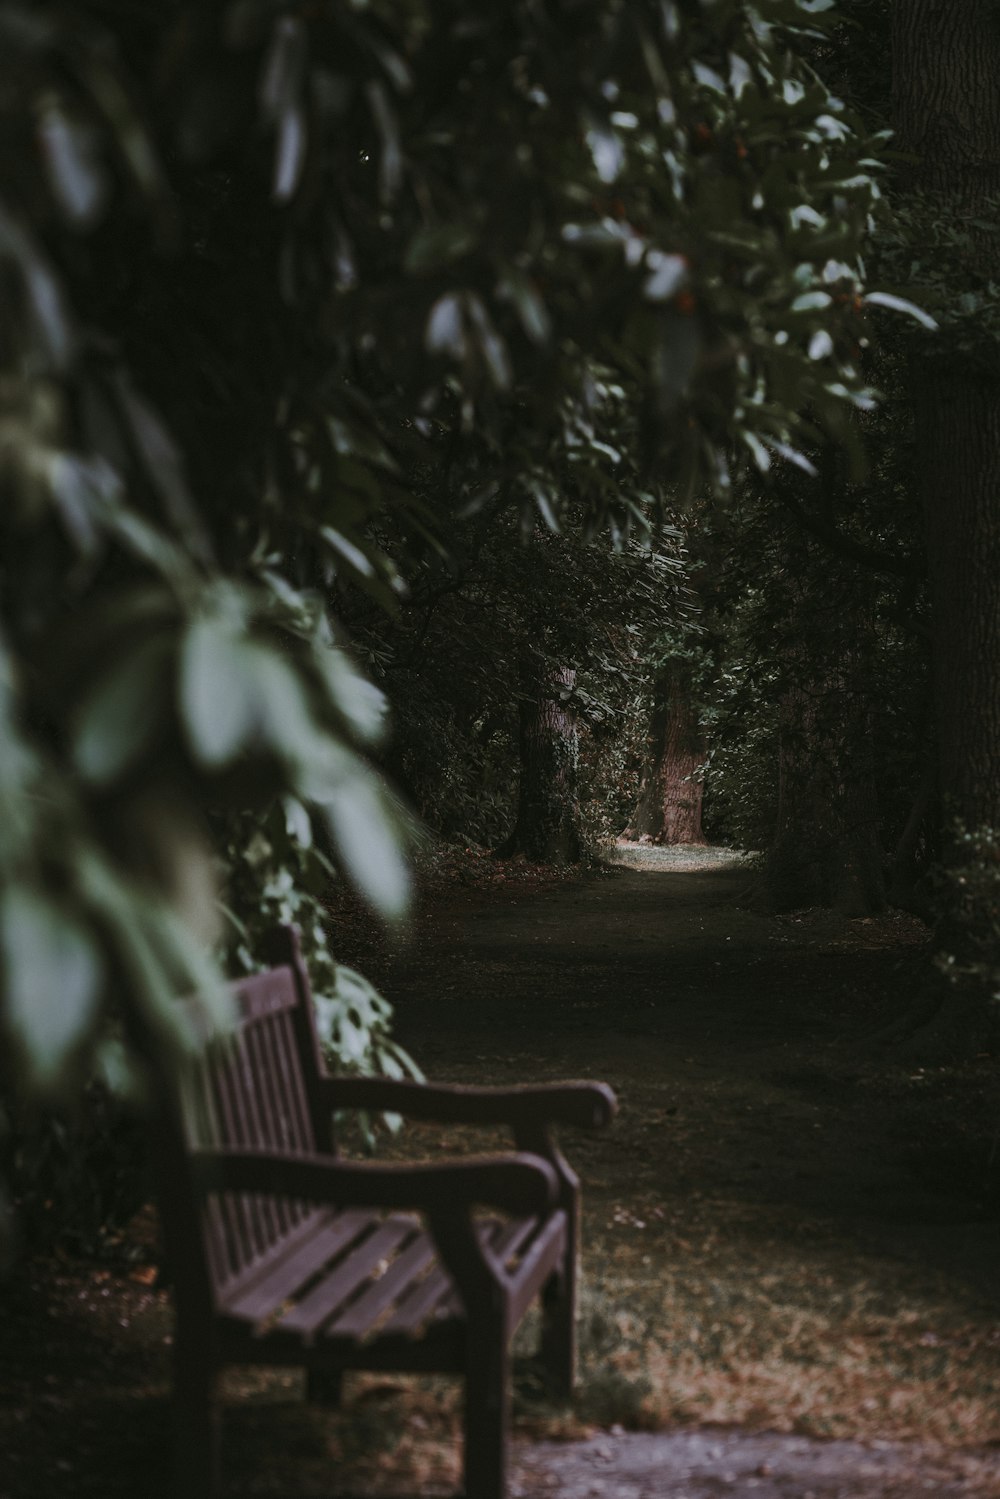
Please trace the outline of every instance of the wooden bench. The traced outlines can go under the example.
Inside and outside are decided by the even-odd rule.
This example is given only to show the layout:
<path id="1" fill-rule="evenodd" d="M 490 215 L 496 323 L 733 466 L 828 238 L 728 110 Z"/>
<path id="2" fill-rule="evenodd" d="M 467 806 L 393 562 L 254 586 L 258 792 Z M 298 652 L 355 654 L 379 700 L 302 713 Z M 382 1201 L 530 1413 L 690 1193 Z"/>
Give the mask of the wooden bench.
<path id="1" fill-rule="evenodd" d="M 603 1084 L 580 1082 L 499 1088 L 475 1088 L 327 1075 L 315 1029 L 309 983 L 293 931 L 283 928 L 273 960 L 281 965 L 235 985 L 239 1019 L 234 1036 L 210 1048 L 188 1076 L 180 1106 L 166 1110 L 158 1150 L 161 1212 L 176 1301 L 175 1388 L 178 1496 L 205 1499 L 216 1492 L 218 1476 L 217 1374 L 227 1363 L 304 1366 L 310 1397 L 336 1401 L 343 1370 L 449 1371 L 465 1378 L 465 1492 L 468 1499 L 501 1499 L 506 1491 L 509 1349 L 513 1333 L 537 1295 L 542 1307 L 541 1357 L 554 1385 L 569 1394 L 575 1373 L 574 1315 L 579 1213 L 579 1182 L 553 1143 L 551 1125 L 604 1126 L 616 1112 L 614 1094 Z M 334 1112 L 356 1109 L 455 1123 L 510 1125 L 517 1153 L 412 1164 L 377 1164 L 337 1158 Z"/>

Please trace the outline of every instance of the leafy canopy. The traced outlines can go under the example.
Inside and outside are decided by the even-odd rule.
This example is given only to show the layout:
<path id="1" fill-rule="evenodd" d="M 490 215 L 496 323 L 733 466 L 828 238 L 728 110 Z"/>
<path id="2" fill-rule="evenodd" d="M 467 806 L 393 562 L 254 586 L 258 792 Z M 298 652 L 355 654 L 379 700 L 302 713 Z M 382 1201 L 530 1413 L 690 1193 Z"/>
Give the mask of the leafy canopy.
<path id="1" fill-rule="evenodd" d="M 870 401 L 857 365 L 861 299 L 860 249 L 877 196 L 868 141 L 796 51 L 830 0 L 547 0 L 502 5 L 445 1 L 81 0 L 73 6 L 0 0 L 0 473 L 5 502 L 0 520 L 0 914 L 3 1021 L 20 1068 L 35 1088 L 58 1093 L 110 1060 L 109 1021 L 127 1012 L 127 1033 L 174 1056 L 190 1045 L 171 1001 L 185 987 L 220 997 L 206 953 L 219 886 L 227 892 L 246 953 L 285 876 L 309 871 L 297 913 L 321 933 L 321 881 L 331 858 L 386 917 L 405 909 L 407 883 L 393 802 L 373 764 L 384 722 L 383 698 L 358 669 L 329 607 L 334 588 L 363 588 L 389 609 L 405 585 L 373 539 L 372 520 L 387 511 L 412 540 L 445 551 L 456 514 L 497 500 L 555 527 L 568 503 L 619 538 L 706 484 L 725 492 L 735 464 L 792 460 L 817 428 L 843 434 L 852 409 Z M 268 828 L 268 857 L 248 860 L 248 824 Z M 351 1065 L 371 1065 L 363 1038 L 340 1030 Z"/>

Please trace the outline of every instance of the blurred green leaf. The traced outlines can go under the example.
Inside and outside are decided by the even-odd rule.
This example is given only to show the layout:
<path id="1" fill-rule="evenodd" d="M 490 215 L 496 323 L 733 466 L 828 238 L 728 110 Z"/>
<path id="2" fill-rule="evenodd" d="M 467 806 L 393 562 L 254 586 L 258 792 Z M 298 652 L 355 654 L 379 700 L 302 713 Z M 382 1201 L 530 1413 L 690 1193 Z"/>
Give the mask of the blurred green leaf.
<path id="1" fill-rule="evenodd" d="M 362 549 L 333 527 L 325 526 L 320 529 L 320 534 L 348 565 L 363 578 L 371 579 L 375 577 L 375 569 L 371 561 Z"/>
<path id="2" fill-rule="evenodd" d="M 3 961 L 6 1024 L 24 1055 L 32 1082 L 42 1091 L 52 1091 L 65 1080 L 65 1069 L 84 1042 L 96 1017 L 103 972 L 101 957 L 92 935 L 76 916 L 28 889 L 8 888 L 0 893 L 0 951 Z"/>
<path id="3" fill-rule="evenodd" d="M 476 293 L 467 293 L 465 300 L 471 327 L 475 332 L 480 350 L 493 383 L 499 390 L 507 390 L 512 383 L 513 373 L 506 342 L 498 332 L 483 300 Z"/>
<path id="4" fill-rule="evenodd" d="M 372 116 L 381 139 L 380 171 L 379 175 L 381 200 L 385 204 L 391 203 L 400 188 L 403 172 L 403 156 L 398 121 L 389 99 L 387 91 L 380 81 L 374 80 L 367 85 L 367 93 Z"/>
<path id="5" fill-rule="evenodd" d="M 164 722 L 172 693 L 171 677 L 174 655 L 174 640 L 169 634 L 159 633 L 142 640 L 110 666 L 86 695 L 75 717 L 74 760 L 83 778 L 99 786 L 108 786 L 135 765 L 140 756 L 152 746 Z"/>
<path id="6" fill-rule="evenodd" d="M 307 136 L 305 117 L 300 108 L 289 108 L 282 117 L 278 128 L 273 185 L 273 196 L 278 201 L 286 201 L 293 196 L 300 180 L 306 156 Z"/>
<path id="7" fill-rule="evenodd" d="M 311 793 L 326 818 L 333 840 L 348 876 L 359 891 L 387 920 L 402 918 L 408 908 L 410 887 L 409 873 L 399 840 L 394 811 L 378 783 L 369 775 L 356 775 L 321 788 L 314 785 Z"/>
<path id="8" fill-rule="evenodd" d="M 387 703 L 384 693 L 356 669 L 342 650 L 334 645 L 324 646 L 317 644 L 316 660 L 325 681 L 332 702 L 358 740 L 364 743 L 377 742 L 384 732 L 387 715 Z"/>
<path id="9" fill-rule="evenodd" d="M 306 32 L 301 19 L 291 15 L 282 15 L 275 22 L 270 43 L 262 68 L 259 94 L 261 107 L 267 118 L 279 126 L 291 112 L 298 110 L 304 79 L 307 50 Z"/>
<path id="10" fill-rule="evenodd" d="M 0 205 L 0 265 L 5 260 L 17 269 L 24 303 L 30 320 L 33 346 L 24 351 L 29 369 L 61 371 L 68 366 L 76 348 L 75 334 L 62 288 L 50 263 L 33 236 Z"/>
<path id="11" fill-rule="evenodd" d="M 261 738 L 255 748 L 269 748 L 282 756 L 290 767 L 310 767 L 329 759 L 336 759 L 341 750 L 336 740 L 322 730 L 313 713 L 304 681 L 293 663 L 271 648 L 254 642 L 245 647 L 246 665 L 255 696 L 255 717 Z"/>
<path id="12" fill-rule="evenodd" d="M 107 199 L 110 185 L 98 148 L 94 129 L 67 115 L 58 96 L 52 96 L 43 104 L 38 129 L 43 159 L 56 200 L 68 220 L 81 228 L 90 228 L 100 216 Z"/>
<path id="13" fill-rule="evenodd" d="M 425 344 L 429 353 L 448 353 L 457 360 L 464 357 L 467 347 L 461 299 L 456 293 L 447 293 L 435 302 L 428 317 L 425 334 Z"/>
<path id="14" fill-rule="evenodd" d="M 227 764 L 248 745 L 259 719 L 254 667 L 256 659 L 245 642 L 224 623 L 211 617 L 196 619 L 187 631 L 182 644 L 180 667 L 180 704 L 190 746 L 196 758 L 208 767 L 216 768 Z"/>
<path id="15" fill-rule="evenodd" d="M 149 135 L 138 115 L 123 79 L 116 69 L 115 50 L 99 43 L 77 49 L 75 59 L 76 67 L 87 83 L 93 97 L 101 108 L 124 162 L 141 192 L 161 208 L 168 199 L 166 183 L 160 164 Z"/>
<path id="16" fill-rule="evenodd" d="M 310 848 L 312 844 L 312 826 L 308 811 L 297 798 L 291 797 L 285 797 L 282 802 L 285 809 L 286 827 L 288 834 L 292 837 L 304 848 Z"/>
<path id="17" fill-rule="evenodd" d="M 934 318 L 908 300 L 888 293 L 875 291 L 867 294 L 864 299 L 865 306 L 875 305 L 900 312 L 912 318 L 928 331 L 937 331 L 938 325 Z"/>
<path id="18" fill-rule="evenodd" d="M 476 233 L 466 224 L 442 224 L 417 231 L 404 258 L 404 267 L 410 274 L 422 274 L 438 270 L 467 254 L 476 244 Z"/>
<path id="19" fill-rule="evenodd" d="M 540 292 L 529 276 L 512 266 L 507 266 L 504 271 L 498 290 L 499 297 L 512 303 L 518 315 L 525 333 L 536 344 L 541 346 L 548 342 L 552 329 L 552 321 Z"/>
<path id="20" fill-rule="evenodd" d="M 701 339 L 698 327 L 693 318 L 667 313 L 663 325 L 663 335 L 657 345 L 653 373 L 664 411 L 669 413 L 686 393 L 695 370 L 701 349 Z"/>
<path id="21" fill-rule="evenodd" d="M 125 375 L 120 374 L 116 383 L 119 402 L 134 444 L 135 450 L 149 483 L 162 499 L 169 517 L 177 530 L 198 557 L 206 560 L 211 550 L 205 527 L 188 485 L 183 457 L 160 417 L 149 402 L 139 395 Z"/>
<path id="22" fill-rule="evenodd" d="M 686 258 L 680 255 L 667 255 L 655 250 L 648 253 L 646 261 L 649 272 L 643 288 L 645 297 L 651 301 L 666 301 L 672 299 L 689 282 L 689 267 Z"/>

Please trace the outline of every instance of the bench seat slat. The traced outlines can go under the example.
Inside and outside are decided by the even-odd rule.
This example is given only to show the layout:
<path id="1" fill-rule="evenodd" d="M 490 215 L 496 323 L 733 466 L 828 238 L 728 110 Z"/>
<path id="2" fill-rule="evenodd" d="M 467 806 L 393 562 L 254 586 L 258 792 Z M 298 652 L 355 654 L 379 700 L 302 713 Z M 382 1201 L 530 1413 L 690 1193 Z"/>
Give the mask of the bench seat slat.
<path id="1" fill-rule="evenodd" d="M 496 1259 L 505 1265 L 516 1254 L 520 1253 L 527 1242 L 538 1230 L 540 1224 L 536 1218 L 530 1217 L 521 1219 L 503 1220 L 488 1220 L 489 1234 L 486 1241 Z"/>
<path id="2" fill-rule="evenodd" d="M 409 1289 L 392 1314 L 383 1325 L 382 1332 L 385 1337 L 399 1334 L 409 1338 L 417 1336 L 440 1310 L 442 1316 L 446 1312 L 442 1304 L 455 1294 L 454 1284 L 451 1277 L 440 1263 L 436 1263 L 430 1273 L 422 1280 Z"/>
<path id="3" fill-rule="evenodd" d="M 368 1229 L 374 1217 L 370 1210 L 352 1210 L 335 1213 L 319 1212 L 301 1222 L 265 1261 L 253 1267 L 233 1286 L 227 1289 L 221 1300 L 222 1310 L 228 1315 L 257 1322 L 269 1316 L 284 1301 L 292 1298 L 320 1272 Z"/>
<path id="4" fill-rule="evenodd" d="M 411 1336 L 434 1315 L 461 1315 L 461 1304 L 449 1273 L 440 1264 L 420 1278 L 437 1257 L 431 1235 L 417 1231 L 412 1219 L 392 1219 L 385 1222 L 367 1210 L 352 1210 L 310 1224 L 283 1243 L 222 1297 L 222 1309 L 228 1316 L 263 1323 L 286 1301 L 298 1302 L 280 1321 L 281 1331 L 311 1334 L 327 1320 L 324 1335 L 362 1338 L 391 1303 L 398 1303 L 381 1330 Z M 495 1257 L 506 1266 L 516 1286 L 534 1287 L 536 1264 L 547 1264 L 562 1235 L 561 1214 L 541 1226 L 535 1218 L 483 1221 L 479 1230 Z M 372 1279 L 373 1271 L 386 1255 L 397 1249 L 409 1232 L 413 1236 L 380 1278 Z M 520 1263 L 511 1268 L 508 1261 L 520 1254 Z"/>
<path id="5" fill-rule="evenodd" d="M 520 1320 L 537 1293 L 540 1286 L 554 1268 L 560 1264 L 566 1251 L 568 1227 L 565 1214 L 561 1211 L 554 1214 L 541 1225 L 538 1234 L 523 1254 L 517 1266 L 510 1272 L 511 1288 L 510 1314 L 515 1321 Z"/>
<path id="6" fill-rule="evenodd" d="M 330 1323 L 324 1331 L 324 1336 L 362 1339 L 369 1333 L 383 1312 L 412 1286 L 436 1259 L 436 1249 L 428 1233 L 420 1232 L 392 1262 L 384 1274 L 369 1284 L 366 1290 Z"/>
<path id="7" fill-rule="evenodd" d="M 406 1244 L 419 1230 L 412 1218 L 393 1217 L 382 1221 L 373 1233 L 356 1242 L 342 1261 L 280 1319 L 277 1325 L 279 1330 L 298 1332 L 308 1344 L 351 1297 L 367 1284 L 373 1272 L 381 1261 Z"/>
<path id="8" fill-rule="evenodd" d="M 411 1339 L 418 1337 L 431 1321 L 461 1315 L 461 1302 L 451 1276 L 441 1264 L 437 1263 L 428 1275 L 401 1295 L 396 1308 L 379 1330 L 383 1336 L 399 1335 Z M 503 1262 L 528 1239 L 538 1226 L 534 1218 L 506 1220 L 489 1219 L 479 1225 L 479 1230 L 497 1258 Z"/>

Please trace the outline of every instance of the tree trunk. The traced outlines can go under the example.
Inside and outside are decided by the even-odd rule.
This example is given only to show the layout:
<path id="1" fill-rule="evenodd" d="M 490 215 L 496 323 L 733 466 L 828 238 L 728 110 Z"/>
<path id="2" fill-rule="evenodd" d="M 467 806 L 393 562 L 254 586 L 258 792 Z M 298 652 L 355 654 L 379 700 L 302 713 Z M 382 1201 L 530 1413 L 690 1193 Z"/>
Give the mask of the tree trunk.
<path id="1" fill-rule="evenodd" d="M 779 715 L 778 804 L 774 836 L 764 864 L 764 898 L 769 909 L 779 911 L 816 906 L 831 907 L 853 917 L 880 911 L 885 903 L 884 859 L 878 832 L 878 808 L 865 660 L 872 643 L 872 623 L 869 609 L 850 594 L 835 596 L 837 629 L 823 635 L 808 607 L 811 601 L 800 592 L 787 625 L 785 684 Z"/>
<path id="2" fill-rule="evenodd" d="M 924 367 L 918 377 L 915 398 L 918 468 L 923 484 L 934 638 L 934 684 L 940 775 L 946 815 L 958 817 L 969 827 L 1000 826 L 1000 464 L 1000 382 L 978 374 Z"/>
<path id="3" fill-rule="evenodd" d="M 936 347 L 911 364 L 915 433 L 915 473 L 924 508 L 933 629 L 933 678 L 946 861 L 962 856 L 960 847 L 949 849 L 951 821 L 957 817 L 971 830 L 1000 827 L 1000 396 L 995 343 L 979 359 L 945 329 Z M 893 10 L 893 110 L 899 148 L 917 158 L 905 180 L 926 195 L 937 218 L 960 229 L 963 237 L 952 257 L 959 277 L 975 272 L 985 280 L 995 275 L 995 199 L 1000 193 L 1000 18 L 993 0 L 897 0 Z M 919 1045 L 935 1050 L 998 1044 L 988 999 L 992 985 L 984 979 L 942 992 L 934 1021 L 921 1029 Z M 969 913 L 956 901 L 938 917 L 938 942 L 960 968 L 977 960 Z"/>
<path id="4" fill-rule="evenodd" d="M 913 366 L 917 476 L 923 493 L 934 634 L 934 675 L 941 789 L 945 813 L 958 816 L 971 827 L 1000 826 L 1000 425 L 1000 381 L 955 347 Z M 893 15 L 893 105 L 900 149 L 920 157 L 909 180 L 939 200 L 942 214 L 967 233 L 972 262 L 985 276 L 995 273 L 996 237 L 970 221 L 995 217 L 988 200 L 1000 194 L 1000 20 L 993 0 L 896 0 Z"/>
<path id="5" fill-rule="evenodd" d="M 931 756 L 927 763 L 915 793 L 909 817 L 897 842 L 892 861 L 888 898 L 890 904 L 901 909 L 906 909 L 926 920 L 931 918 L 931 903 L 928 890 L 921 886 L 931 861 L 927 849 L 927 830 L 937 810 L 935 797 L 937 778 L 936 760 Z M 925 846 L 922 859 L 920 853 L 922 842 Z"/>
<path id="6" fill-rule="evenodd" d="M 703 786 L 698 774 L 705 760 L 705 745 L 691 693 L 689 674 L 682 661 L 671 661 L 657 680 L 648 742 L 648 757 L 637 804 L 625 834 L 628 839 L 647 839 L 656 845 L 695 844 L 703 842 L 702 825 Z"/>
<path id="7" fill-rule="evenodd" d="M 521 768 L 517 817 L 514 830 L 500 852 L 507 855 L 520 853 L 533 862 L 560 864 L 575 863 L 581 858 L 582 850 L 577 793 L 578 737 L 575 716 L 566 699 L 575 685 L 576 672 L 566 668 L 556 670 L 540 684 L 528 665 L 522 670 L 523 693 L 519 713 L 519 731 Z"/>
<path id="8" fill-rule="evenodd" d="M 834 908 L 850 916 L 870 915 L 882 909 L 885 902 L 883 855 L 877 831 L 877 802 L 872 767 L 844 752 L 830 722 L 818 723 L 815 694 L 794 687 L 784 696 L 779 747 L 779 791 L 775 834 L 765 862 L 764 892 L 769 910 L 782 911 L 817 906 Z M 862 736 L 853 734 L 849 737 L 855 742 Z"/>

